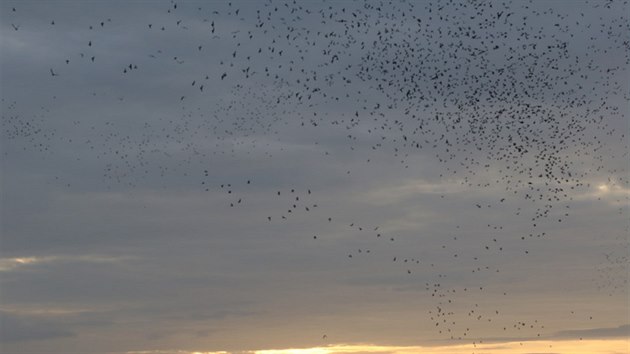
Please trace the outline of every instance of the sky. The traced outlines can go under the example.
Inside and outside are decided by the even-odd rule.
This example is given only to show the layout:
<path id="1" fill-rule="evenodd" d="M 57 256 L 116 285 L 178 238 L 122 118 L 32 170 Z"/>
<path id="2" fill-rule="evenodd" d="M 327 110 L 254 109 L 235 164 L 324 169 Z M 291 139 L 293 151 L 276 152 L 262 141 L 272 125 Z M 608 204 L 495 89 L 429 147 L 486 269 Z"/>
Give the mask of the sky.
<path id="1" fill-rule="evenodd" d="M 257 1 L 5 1 L 0 2 L 1 193 L 0 204 L 0 350 L 4 353 L 246 353 L 250 354 L 415 353 L 622 353 L 629 350 L 628 236 L 629 220 L 628 142 L 630 33 L 628 1 Z"/>

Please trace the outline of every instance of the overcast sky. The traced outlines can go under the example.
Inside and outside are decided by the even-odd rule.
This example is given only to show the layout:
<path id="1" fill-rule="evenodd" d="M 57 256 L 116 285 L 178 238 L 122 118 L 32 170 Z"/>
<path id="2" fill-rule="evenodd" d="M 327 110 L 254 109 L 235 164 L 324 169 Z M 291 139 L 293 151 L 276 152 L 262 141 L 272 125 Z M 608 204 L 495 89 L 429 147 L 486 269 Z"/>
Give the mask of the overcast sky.
<path id="1" fill-rule="evenodd" d="M 51 1 L 2 1 L 0 6 L 2 127 L 0 282 L 0 347 L 4 353 L 107 353 L 197 351 L 243 351 L 370 344 L 384 353 L 408 346 L 443 347 L 479 344 L 587 339 L 615 343 L 628 335 L 628 94 L 629 27 L 627 1 L 402 2 L 324 1 L 293 2 Z"/>

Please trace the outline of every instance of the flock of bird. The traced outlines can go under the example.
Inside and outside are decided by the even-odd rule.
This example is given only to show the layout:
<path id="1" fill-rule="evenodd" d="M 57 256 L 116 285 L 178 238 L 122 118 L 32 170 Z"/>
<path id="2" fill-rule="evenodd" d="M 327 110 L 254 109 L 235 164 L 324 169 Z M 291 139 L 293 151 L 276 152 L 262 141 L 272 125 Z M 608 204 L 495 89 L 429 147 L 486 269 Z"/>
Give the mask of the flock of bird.
<path id="1" fill-rule="evenodd" d="M 49 106 L 25 116 L 20 110 L 27 104 L 3 97 L 2 138 L 29 150 L 51 155 L 61 143 L 81 150 L 102 162 L 102 178 L 112 189 L 119 185 L 138 187 L 150 176 L 165 177 L 182 171 L 198 179 L 201 191 L 224 193 L 233 212 L 248 202 L 248 191 L 257 188 L 256 175 L 217 184 L 211 168 L 198 169 L 199 164 L 211 164 L 212 158 L 230 158 L 242 153 L 272 156 L 286 148 L 276 143 L 295 139 L 284 132 L 299 129 L 304 144 L 318 147 L 324 160 L 346 152 L 364 158 L 367 165 L 378 159 L 392 159 L 404 170 L 415 164 L 419 155 L 431 157 L 441 165 L 440 178 L 456 178 L 468 189 L 501 188 L 500 199 L 473 203 L 471 208 L 485 214 L 520 203 L 514 214 L 530 223 L 520 240 L 547 238 L 549 224 L 565 222 L 570 215 L 574 192 L 590 188 L 593 175 L 615 176 L 614 184 L 628 189 L 627 171 L 611 162 L 627 159 L 627 139 L 623 124 L 628 117 L 622 106 L 628 99 L 627 69 L 630 62 L 630 24 L 625 1 L 596 2 L 576 10 L 529 1 L 392 1 L 314 2 L 272 0 L 256 3 L 195 4 L 184 2 L 150 4 L 163 13 L 155 18 L 138 18 L 133 30 L 162 44 L 146 51 L 145 58 L 123 63 L 115 54 L 101 55 L 109 29 L 118 25 L 115 17 L 96 20 L 83 31 L 94 34 L 77 52 L 61 53 L 65 56 L 45 69 L 49 80 L 61 80 L 78 74 L 77 62 L 105 71 L 117 85 L 136 85 L 136 74 L 157 66 L 160 71 L 185 73 L 186 82 L 173 89 L 164 100 L 181 110 L 179 116 L 157 117 L 139 121 L 140 133 L 135 135 L 117 120 L 86 124 L 78 118 L 71 123 L 87 134 L 72 138 L 46 120 L 57 98 L 53 93 Z M 474 304 L 462 313 L 458 301 L 484 292 L 484 286 L 454 287 L 442 284 L 448 273 L 419 255 L 397 255 L 390 260 L 410 277 L 419 269 L 435 271 L 434 281 L 423 282 L 426 292 L 437 301 L 427 315 L 437 332 L 452 339 L 475 340 L 474 327 L 478 322 L 496 323 L 497 330 L 516 336 L 524 332 L 545 336 L 543 322 L 500 322 L 501 310 L 486 304 Z M 472 255 L 456 245 L 465 237 L 458 225 L 452 238 L 444 241 L 439 252 L 448 252 L 449 259 L 471 258 L 471 276 L 501 272 L 483 259 L 504 251 L 504 242 L 516 236 L 505 233 L 503 224 L 489 224 L 480 252 Z M 319 188 L 289 187 L 268 194 L 282 205 L 283 213 L 261 215 L 261 222 L 281 223 L 298 214 L 307 216 L 326 208 L 317 198 Z M 326 214 L 316 213 L 323 223 L 344 223 L 349 231 L 367 235 L 375 241 L 369 248 L 357 247 L 346 254 L 350 261 L 373 254 L 398 238 L 377 225 L 361 225 Z M 607 252 L 598 286 L 608 291 L 627 289 L 627 282 L 619 284 L 620 269 L 627 267 L 628 256 Z M 119 93 L 94 90 L 90 95 L 123 106 L 130 100 Z M 16 36 L 29 28 L 20 22 L 19 3 L 6 16 Z M 198 102 L 217 94 L 217 86 L 223 92 L 216 105 L 206 106 Z M 174 35 L 184 39 L 192 31 L 202 32 L 172 47 Z M 342 139 L 341 148 L 329 147 L 326 139 Z M 48 27 L 62 26 L 62 20 L 51 18 Z M 606 17 L 605 21 L 586 12 L 591 11 Z M 318 234 L 307 236 L 315 241 L 323 238 Z M 191 47 L 178 54 L 180 44 Z M 524 245 L 519 252 L 530 253 Z M 345 173 L 353 178 L 350 166 Z"/>

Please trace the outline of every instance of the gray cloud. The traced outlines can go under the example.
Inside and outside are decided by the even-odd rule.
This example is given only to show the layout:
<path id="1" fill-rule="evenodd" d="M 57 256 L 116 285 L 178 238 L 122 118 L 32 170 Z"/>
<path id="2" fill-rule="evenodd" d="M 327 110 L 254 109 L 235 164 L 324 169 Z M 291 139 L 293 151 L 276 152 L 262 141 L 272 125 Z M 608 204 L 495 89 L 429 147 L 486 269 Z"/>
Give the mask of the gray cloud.
<path id="1" fill-rule="evenodd" d="M 56 323 L 45 318 L 29 317 L 23 317 L 4 311 L 0 311 L 0 326 L 2 330 L 1 338 L 3 342 L 11 343 L 12 342 L 18 342 L 39 341 L 60 338 L 75 337 L 76 333 Z"/>
<path id="2" fill-rule="evenodd" d="M 467 126 L 452 128 L 431 123 L 432 113 L 423 111 L 411 119 L 394 86 L 381 93 L 372 81 L 355 78 L 364 51 L 352 47 L 330 66 L 323 51 L 341 49 L 347 41 L 344 22 L 324 23 L 318 14 L 344 10 L 347 17 L 367 12 L 368 3 L 301 3 L 313 16 L 291 17 L 291 4 L 179 2 L 177 12 L 172 2 L 26 2 L 2 2 L 1 20 L 2 123 L 0 303 L 7 352 L 33 352 L 163 350 L 170 348 L 243 351 L 261 348 L 319 346 L 324 332 L 340 344 L 366 342 L 405 345 L 470 342 L 469 338 L 574 338 L 627 332 L 627 326 L 613 327 L 627 319 L 627 285 L 624 281 L 628 195 L 624 140 L 619 137 L 626 124 L 625 100 L 622 93 L 606 92 L 611 110 L 601 109 L 599 101 L 558 107 L 548 94 L 525 99 L 563 118 L 602 114 L 604 123 L 586 127 L 584 144 L 568 144 L 557 156 L 584 184 L 565 188 L 563 200 L 535 200 L 537 189 L 556 188 L 555 180 L 530 178 L 518 167 L 544 168 L 534 151 L 519 158 L 501 159 L 474 148 L 475 142 L 453 141 L 447 155 L 440 134 L 460 135 Z M 538 41 L 540 48 L 565 40 L 571 53 L 557 63 L 530 62 L 514 69 L 515 83 L 528 83 L 528 69 L 555 72 L 544 66 L 573 65 L 573 57 L 586 58 L 605 72 L 580 81 L 587 97 L 601 80 L 617 85 L 605 68 L 623 67 L 626 50 L 614 46 L 619 38 L 599 33 L 601 26 L 618 22 L 620 12 L 586 5 L 514 3 L 511 19 L 548 35 Z M 305 104 L 286 97 L 302 90 L 300 69 L 317 71 L 321 91 L 338 101 L 318 97 Z M 467 69 L 464 59 L 453 73 L 458 79 L 503 67 L 500 49 L 482 68 Z M 414 20 L 400 21 L 391 14 L 370 26 L 382 31 L 393 22 L 402 33 L 390 43 L 405 43 L 404 29 L 417 26 Z M 286 40 L 286 27 L 328 39 L 296 49 L 308 36 Z M 446 24 L 422 9 L 426 2 L 411 12 L 436 29 Z M 555 130 L 540 122 L 531 138 L 552 141 Z M 495 29 L 515 41 L 529 42 L 506 22 Z M 373 42 L 378 34 L 350 30 L 358 41 Z M 256 9 L 266 17 L 277 6 L 281 14 L 259 26 Z M 431 40 L 422 50 L 431 50 L 440 62 L 440 42 Z M 339 79 L 338 71 L 351 66 L 351 83 Z M 508 102 L 483 108 L 491 116 L 507 106 Z M 284 73 L 280 80 L 265 77 L 265 68 Z M 427 135 L 412 132 L 427 116 Z M 532 217 L 554 206 L 533 228 Z M 557 21 L 572 25 L 575 31 L 558 31 Z M 476 113 L 472 107 L 461 107 L 461 119 Z M 459 110 L 451 104 L 438 108 L 440 114 Z M 511 151 L 503 140 L 490 151 Z M 461 39 L 466 46 L 482 46 L 477 39 Z M 246 80 L 241 70 L 248 66 L 256 73 Z M 506 139 L 512 128 L 491 133 Z M 446 7 L 445 17 L 464 16 Z M 567 331 L 577 325 L 600 330 Z M 476 27 L 470 18 L 462 17 L 462 25 Z M 216 34 L 210 33 L 210 22 L 215 20 Z M 420 89 L 435 89 L 428 80 Z M 599 149 L 589 136 L 604 142 Z M 516 48 L 519 55 L 536 52 Z M 384 108 L 369 114 L 377 104 Z"/>
<path id="3" fill-rule="evenodd" d="M 630 333 L 630 325 L 626 324 L 615 327 L 601 328 L 595 328 L 575 330 L 567 330 L 558 332 L 553 335 L 554 338 L 571 339 L 582 338 L 587 339 L 618 338 L 627 338 Z"/>

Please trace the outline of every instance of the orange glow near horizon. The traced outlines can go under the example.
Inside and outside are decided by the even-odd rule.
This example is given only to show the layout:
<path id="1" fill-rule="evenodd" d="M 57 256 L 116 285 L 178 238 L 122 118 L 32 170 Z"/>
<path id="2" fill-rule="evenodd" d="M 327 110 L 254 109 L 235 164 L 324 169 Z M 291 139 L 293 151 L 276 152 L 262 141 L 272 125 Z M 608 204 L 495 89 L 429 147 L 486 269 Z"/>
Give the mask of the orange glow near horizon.
<path id="1" fill-rule="evenodd" d="M 470 354 L 495 353 L 508 354 L 537 353 L 572 354 L 613 354 L 630 353 L 630 339 L 612 339 L 608 340 L 557 340 L 516 342 L 473 344 L 441 346 L 397 346 L 361 345 L 333 345 L 313 348 L 295 349 L 260 350 L 251 352 L 255 354 L 351 354 L 356 353 L 366 354 L 370 353 L 389 354 Z"/>
<path id="2" fill-rule="evenodd" d="M 501 342 L 477 344 L 452 345 L 440 346 L 390 346 L 367 344 L 338 344 L 309 348 L 273 349 L 264 350 L 242 351 L 237 352 L 244 354 L 367 354 L 371 353 L 380 354 L 521 354 L 526 353 L 537 354 L 619 354 L 630 353 L 630 339 L 616 339 L 570 340 L 549 340 L 514 342 Z M 230 351 L 184 351 L 178 350 L 174 353 L 191 354 L 230 354 Z M 127 354 L 144 353 L 149 354 L 164 353 L 168 351 L 143 351 L 141 352 L 127 352 Z"/>

